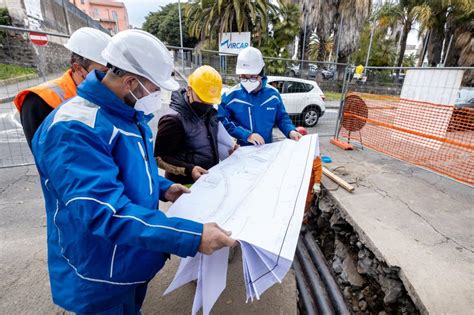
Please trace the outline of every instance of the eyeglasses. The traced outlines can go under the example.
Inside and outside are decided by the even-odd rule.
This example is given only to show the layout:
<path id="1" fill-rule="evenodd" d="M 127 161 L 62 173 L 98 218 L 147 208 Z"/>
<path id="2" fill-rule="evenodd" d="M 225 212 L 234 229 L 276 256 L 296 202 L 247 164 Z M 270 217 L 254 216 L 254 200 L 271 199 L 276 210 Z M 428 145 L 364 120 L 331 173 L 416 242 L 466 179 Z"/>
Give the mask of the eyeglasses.
<path id="1" fill-rule="evenodd" d="M 240 79 L 241 82 L 254 82 L 258 81 L 258 76 L 256 77 L 252 77 L 248 78 L 242 77 Z"/>

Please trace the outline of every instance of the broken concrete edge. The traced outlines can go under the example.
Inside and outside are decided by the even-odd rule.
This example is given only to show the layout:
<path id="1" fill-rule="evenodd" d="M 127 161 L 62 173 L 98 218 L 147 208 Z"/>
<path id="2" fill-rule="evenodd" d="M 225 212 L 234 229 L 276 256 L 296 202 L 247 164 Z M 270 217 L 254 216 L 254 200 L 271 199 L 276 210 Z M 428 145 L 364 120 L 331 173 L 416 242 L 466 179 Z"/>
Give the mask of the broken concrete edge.
<path id="1" fill-rule="evenodd" d="M 429 314 L 428 310 L 407 277 L 403 270 L 403 269 L 387 260 L 384 254 L 380 252 L 375 244 L 359 225 L 353 219 L 350 214 L 343 205 L 334 195 L 331 190 L 326 189 L 326 193 L 332 200 L 336 206 L 340 211 L 340 213 L 343 219 L 352 226 L 354 230 L 357 234 L 360 242 L 364 244 L 368 249 L 372 251 L 376 258 L 386 263 L 389 267 L 398 268 L 398 274 L 400 279 L 405 287 L 406 291 L 421 314 Z M 346 191 L 345 193 L 351 194 Z"/>
<path id="2" fill-rule="evenodd" d="M 377 314 L 381 315 L 392 314 L 420 314 L 420 311 L 408 293 L 399 275 L 400 268 L 389 266 L 360 241 L 359 235 L 349 222 L 344 219 L 339 208 L 332 198 L 324 191 L 313 205 L 308 228 L 313 237 L 321 248 L 337 281 L 339 288 L 343 293 L 347 305 L 352 305 L 352 311 L 358 314 Z"/>

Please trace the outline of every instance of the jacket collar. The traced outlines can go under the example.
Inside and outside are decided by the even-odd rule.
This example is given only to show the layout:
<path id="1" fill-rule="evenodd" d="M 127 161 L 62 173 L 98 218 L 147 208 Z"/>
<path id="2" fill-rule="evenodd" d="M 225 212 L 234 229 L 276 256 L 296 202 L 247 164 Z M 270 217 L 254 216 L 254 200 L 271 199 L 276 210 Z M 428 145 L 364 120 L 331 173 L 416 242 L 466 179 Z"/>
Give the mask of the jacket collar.
<path id="1" fill-rule="evenodd" d="M 145 116 L 143 112 L 136 110 L 125 103 L 108 88 L 100 82 L 105 78 L 105 73 L 95 70 L 88 74 L 86 78 L 77 88 L 77 94 L 86 99 L 99 106 L 106 111 L 112 114 L 126 119 L 132 121 L 139 121 L 144 120 L 147 122 L 153 118 L 153 114 L 147 115 Z"/>

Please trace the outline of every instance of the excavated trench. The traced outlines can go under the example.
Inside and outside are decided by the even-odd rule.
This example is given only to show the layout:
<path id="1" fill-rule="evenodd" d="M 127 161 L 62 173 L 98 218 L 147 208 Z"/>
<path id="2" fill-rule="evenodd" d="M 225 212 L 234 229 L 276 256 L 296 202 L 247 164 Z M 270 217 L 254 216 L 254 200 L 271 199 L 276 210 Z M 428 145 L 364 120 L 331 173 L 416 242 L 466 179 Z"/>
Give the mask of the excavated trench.
<path id="1" fill-rule="evenodd" d="M 339 293 L 343 298 L 346 308 L 337 305 L 332 297 L 330 290 L 313 286 L 313 291 L 306 289 L 310 286 L 309 275 L 313 272 L 309 269 L 299 274 L 300 280 L 298 284 L 299 294 L 299 308 L 301 314 L 328 313 L 338 314 L 350 312 L 354 314 L 419 314 L 419 311 L 408 294 L 399 276 L 399 268 L 389 266 L 384 262 L 380 260 L 360 241 L 357 233 L 353 228 L 341 215 L 341 211 L 328 192 L 323 189 L 319 199 L 314 201 L 309 222 L 303 228 L 303 236 L 298 245 L 296 261 L 294 265 L 298 283 L 298 270 L 306 260 L 300 244 L 306 244 L 309 252 L 311 243 L 315 245 L 328 266 L 332 278 L 337 285 Z M 325 295 L 330 296 L 331 305 L 327 306 L 323 305 Z M 313 261 L 316 271 L 318 263 Z M 325 276 L 321 272 L 321 279 Z"/>

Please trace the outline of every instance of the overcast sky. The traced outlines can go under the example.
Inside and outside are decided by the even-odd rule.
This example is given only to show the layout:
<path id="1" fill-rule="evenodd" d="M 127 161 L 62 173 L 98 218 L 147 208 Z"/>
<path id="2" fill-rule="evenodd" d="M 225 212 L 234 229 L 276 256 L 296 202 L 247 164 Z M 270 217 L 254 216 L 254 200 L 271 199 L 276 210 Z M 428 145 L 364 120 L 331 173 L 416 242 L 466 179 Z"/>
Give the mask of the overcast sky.
<path id="1" fill-rule="evenodd" d="M 145 19 L 149 12 L 158 11 L 160 7 L 173 2 L 177 2 L 177 0 L 120 0 L 124 2 L 127 8 L 130 24 L 136 27 L 141 27 Z M 183 2 L 188 2 L 186 1 L 180 1 Z"/>
<path id="2" fill-rule="evenodd" d="M 160 7 L 165 5 L 169 3 L 177 2 L 177 0 L 119 0 L 124 2 L 127 8 L 130 24 L 136 27 L 141 27 L 145 20 L 145 18 L 149 12 L 153 12 L 159 10 Z M 409 33 L 408 44 L 414 44 L 418 43 L 417 32 L 413 31 Z M 182 0 L 181 3 L 187 2 L 187 0 Z"/>

